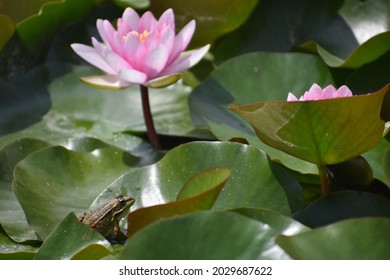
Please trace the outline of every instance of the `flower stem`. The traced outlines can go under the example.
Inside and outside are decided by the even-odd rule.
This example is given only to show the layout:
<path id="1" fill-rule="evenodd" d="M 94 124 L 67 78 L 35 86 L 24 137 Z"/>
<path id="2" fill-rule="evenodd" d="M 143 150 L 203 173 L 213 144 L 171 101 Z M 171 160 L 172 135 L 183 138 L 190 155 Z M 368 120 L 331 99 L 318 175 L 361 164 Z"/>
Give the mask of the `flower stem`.
<path id="1" fill-rule="evenodd" d="M 154 125 L 153 118 L 151 112 L 149 100 L 148 87 L 141 85 L 140 86 L 142 104 L 144 119 L 147 131 L 147 133 L 149 140 L 154 147 L 154 148 L 159 149 L 161 148 L 157 134 Z"/>
<path id="2" fill-rule="evenodd" d="M 322 196 L 326 196 L 330 194 L 330 184 L 326 169 L 326 166 L 318 166 L 318 168 L 320 180 L 322 195 Z"/>

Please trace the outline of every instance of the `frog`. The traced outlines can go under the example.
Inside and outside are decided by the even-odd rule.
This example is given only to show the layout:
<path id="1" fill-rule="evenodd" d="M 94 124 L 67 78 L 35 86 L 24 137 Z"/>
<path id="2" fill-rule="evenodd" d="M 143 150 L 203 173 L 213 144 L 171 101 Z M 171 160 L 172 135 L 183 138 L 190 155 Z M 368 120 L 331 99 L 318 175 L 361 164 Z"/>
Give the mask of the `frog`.
<path id="1" fill-rule="evenodd" d="M 123 241 L 127 239 L 126 235 L 122 233 L 119 226 L 119 222 L 121 218 L 125 216 L 125 215 L 133 204 L 134 204 L 135 200 L 134 198 L 121 195 L 118 195 L 104 203 L 100 206 L 93 210 L 87 211 L 77 216 L 78 220 L 88 226 L 100 233 L 104 237 L 109 240 Z"/>

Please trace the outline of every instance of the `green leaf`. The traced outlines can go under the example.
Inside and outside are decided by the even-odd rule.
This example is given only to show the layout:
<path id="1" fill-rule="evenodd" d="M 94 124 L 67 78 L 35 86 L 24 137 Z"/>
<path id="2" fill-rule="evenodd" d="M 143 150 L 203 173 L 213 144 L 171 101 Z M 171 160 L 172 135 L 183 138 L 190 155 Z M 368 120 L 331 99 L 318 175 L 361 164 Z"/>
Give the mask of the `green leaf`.
<path id="1" fill-rule="evenodd" d="M 0 260 L 25 259 L 32 259 L 36 253 L 40 244 L 36 242 L 29 242 L 17 243 L 8 237 L 6 233 L 0 225 Z"/>
<path id="2" fill-rule="evenodd" d="M 390 153 L 390 142 L 384 137 L 379 144 L 373 149 L 363 154 L 363 157 L 368 161 L 372 168 L 374 177 L 380 180 L 389 186 L 390 186 L 390 173 L 389 165 L 386 163 Z"/>
<path id="3" fill-rule="evenodd" d="M 265 224 L 232 212 L 213 212 L 205 211 L 161 221 L 153 224 L 138 233 L 128 240 L 121 257 L 123 259 L 152 259 L 156 260 L 167 259 L 201 259 L 205 260 L 214 259 L 287 259 L 286 255 L 279 247 L 275 245 L 274 240 L 277 233 Z"/>
<path id="4" fill-rule="evenodd" d="M 386 178 L 389 186 L 390 184 L 390 149 L 386 152 L 384 160 L 384 167 Z"/>
<path id="5" fill-rule="evenodd" d="M 199 194 L 212 188 L 224 185 L 231 175 L 231 170 L 227 168 L 212 168 L 203 171 L 195 175 L 188 180 L 180 191 L 177 197 L 177 200 L 182 199 L 188 198 Z"/>
<path id="6" fill-rule="evenodd" d="M 118 6 L 124 9 L 128 7 L 132 7 L 136 9 L 144 9 L 150 6 L 150 0 L 113 0 L 114 3 Z"/>
<path id="7" fill-rule="evenodd" d="M 151 0 L 151 5 L 150 10 L 157 15 L 160 14 L 169 8 L 173 8 L 175 14 L 175 18 L 178 29 L 179 30 L 192 19 L 196 19 L 196 30 L 193 38 L 191 41 L 191 46 L 196 47 L 208 44 L 227 33 L 236 29 L 246 21 L 259 1 L 257 0 L 247 0 L 244 2 L 237 0 L 220 0 L 215 2 L 211 2 L 207 0 L 187 0 L 184 6 L 182 0 L 167 0 L 163 1 L 155 0 Z"/>
<path id="8" fill-rule="evenodd" d="M 104 142 L 128 151 L 132 151 L 136 149 L 138 154 L 142 153 L 147 155 L 152 162 L 159 155 L 138 135 L 145 131 L 139 88 L 134 87 L 121 91 L 110 91 L 91 88 L 79 81 L 79 77 L 96 74 L 97 70 L 90 67 L 78 67 L 72 68 L 63 63 L 37 68 L 20 78 L 0 86 L 2 92 L 0 106 L 0 134 L 8 134 L 0 139 L 0 147 L 20 138 L 27 137 L 37 138 L 55 145 L 67 146 L 70 140 L 82 138 L 96 138 Z M 164 135 L 203 138 L 210 138 L 209 134 L 197 129 L 192 125 L 189 113 L 187 100 L 191 88 L 177 84 L 165 89 L 150 89 L 150 99 L 155 126 L 158 133 Z"/>
<path id="9" fill-rule="evenodd" d="M 48 147 L 48 143 L 35 139 L 20 139 L 10 144 L 0 151 L 0 223 L 9 237 L 15 241 L 20 242 L 28 240 L 36 240 L 37 238 L 33 229 L 28 224 L 24 212 L 12 190 L 13 173 L 15 165 L 29 155 L 41 149 Z"/>
<path id="10" fill-rule="evenodd" d="M 37 260 L 53 260 L 76 259 L 85 259 L 92 260 L 99 259 L 111 253 L 110 247 L 110 243 L 102 236 L 94 230 L 87 226 L 81 223 L 73 213 L 69 213 L 64 219 L 50 234 L 40 248 L 34 259 Z"/>
<path id="11" fill-rule="evenodd" d="M 232 59 L 221 65 L 192 92 L 189 101 L 192 119 L 195 125 L 209 128 L 214 135 L 223 141 L 235 137 L 246 138 L 249 142 L 269 154 L 272 159 L 280 161 L 289 168 L 304 173 L 317 173 L 316 166 L 295 158 L 270 147 L 259 141 L 247 123 L 227 109 L 227 105 L 234 101 L 242 104 L 246 104 L 260 101 L 277 100 L 286 100 L 289 92 L 299 93 L 304 92 L 314 83 L 324 86 L 333 83 L 329 70 L 319 58 L 311 55 L 299 54 L 259 53 L 251 53 Z"/>
<path id="12" fill-rule="evenodd" d="M 0 13 L 3 13 L 8 15 L 17 23 L 30 16 L 38 13 L 42 5 L 48 2 L 55 1 L 59 1 L 57 0 L 25 0 L 22 6 L 20 3 L 17 3 L 13 0 L 2 0 L 2 4 L 0 7 Z"/>
<path id="13" fill-rule="evenodd" d="M 301 259 L 310 260 L 314 259 L 321 260 L 387 260 L 390 258 L 390 244 L 388 234 L 390 227 L 390 219 L 386 218 L 362 218 L 344 221 L 304 233 L 289 237 L 281 236 L 277 238 L 277 242 L 289 255 L 295 259 Z"/>
<path id="14" fill-rule="evenodd" d="M 233 105 L 229 108 L 248 121 L 254 128 L 258 137 L 265 143 L 289 154 L 320 166 L 342 162 L 352 158 L 373 148 L 380 142 L 384 129 L 384 121 L 379 118 L 383 99 L 389 87 L 388 86 L 375 93 L 345 98 L 339 98 L 323 100 L 290 102 L 286 101 L 268 102 L 262 102 L 241 106 Z"/>
<path id="15" fill-rule="evenodd" d="M 211 209 L 223 187 L 231 174 L 231 170 L 224 168 L 213 168 L 199 173 L 189 180 L 178 195 L 178 200 L 164 204 L 148 207 L 141 208 L 128 214 L 128 228 L 127 235 L 129 238 L 137 232 L 150 224 L 159 220 L 203 210 L 207 210 Z"/>
<path id="16" fill-rule="evenodd" d="M 264 209 L 246 208 L 240 208 L 232 210 L 234 212 L 243 215 L 247 217 L 269 225 L 272 229 L 281 234 L 289 236 L 308 231 L 310 229 L 293 219 L 276 212 Z"/>
<path id="17" fill-rule="evenodd" d="M 264 208 L 276 211 L 287 215 L 302 208 L 303 202 L 302 189 L 294 178 L 284 170 L 270 161 L 266 155 L 254 147 L 237 143 L 217 142 L 203 142 L 199 141 L 182 145 L 169 151 L 158 163 L 141 168 L 134 169 L 117 179 L 105 192 L 101 194 L 100 199 L 109 199 L 113 193 L 121 193 L 128 196 L 134 197 L 136 201 L 132 209 L 136 209 L 175 201 L 180 191 L 189 179 L 200 172 L 212 168 L 227 168 L 231 170 L 232 174 L 220 194 L 213 208 L 217 210 L 244 207 Z"/>
<path id="18" fill-rule="evenodd" d="M 294 214 L 294 218 L 305 225 L 311 227 L 318 227 L 334 223 L 341 220 L 362 217 L 390 217 L 390 200 L 379 195 L 373 194 L 367 192 L 351 191 L 334 192 L 326 197 L 323 197 L 312 203 L 304 209 Z"/>
<path id="19" fill-rule="evenodd" d="M 375 39 L 375 43 L 371 42 L 363 47 L 358 47 L 367 41 L 389 30 L 388 10 L 389 0 L 365 1 L 354 0 L 342 1 L 336 1 L 318 0 L 314 2 L 303 0 L 291 1 L 287 3 L 283 0 L 262 0 L 246 23 L 237 30 L 218 41 L 213 50 L 218 64 L 240 54 L 257 51 L 288 52 L 295 47 L 308 43 L 311 47 L 310 51 L 317 52 L 316 46 L 321 55 L 329 63 L 342 64 L 344 60 L 348 60 L 348 64 L 365 63 L 379 57 L 384 50 L 388 49 L 387 39 Z M 356 56 L 352 60 L 346 59 L 350 56 Z"/>
<path id="20" fill-rule="evenodd" d="M 354 50 L 346 59 L 342 59 L 332 54 L 318 44 L 313 42 L 306 43 L 298 47 L 301 49 L 317 52 L 329 66 L 334 67 L 354 68 L 355 69 L 360 67 L 379 58 L 381 56 L 390 51 L 390 31 L 388 31 L 377 35 L 368 40 Z"/>
<path id="21" fill-rule="evenodd" d="M 11 38 L 15 31 L 15 25 L 12 19 L 7 15 L 0 14 L 0 26 L 2 27 L 2 31 L 0 35 L 0 51 L 6 44 L 10 38 Z"/>
<path id="22" fill-rule="evenodd" d="M 70 212 L 82 213 L 101 192 L 114 180 L 119 176 L 129 170 L 129 165 L 134 165 L 137 159 L 130 155 L 113 147 L 109 148 L 97 149 L 90 153 L 82 153 L 68 150 L 62 147 L 53 147 L 44 149 L 31 155 L 17 164 L 14 173 L 15 179 L 13 183 L 13 190 L 26 215 L 28 222 L 32 226 L 39 237 L 44 240 L 61 220 Z"/>
<path id="23" fill-rule="evenodd" d="M 48 44 L 49 44 L 60 29 L 68 23 L 82 19 L 88 15 L 93 5 L 93 0 L 85 0 L 81 1 L 77 0 L 64 0 L 62 1 L 52 1 L 44 4 L 38 13 L 24 20 L 17 25 L 16 30 L 20 38 L 25 45 L 32 50 L 37 47 Z M 45 29 L 45 33 L 41 31 Z"/>

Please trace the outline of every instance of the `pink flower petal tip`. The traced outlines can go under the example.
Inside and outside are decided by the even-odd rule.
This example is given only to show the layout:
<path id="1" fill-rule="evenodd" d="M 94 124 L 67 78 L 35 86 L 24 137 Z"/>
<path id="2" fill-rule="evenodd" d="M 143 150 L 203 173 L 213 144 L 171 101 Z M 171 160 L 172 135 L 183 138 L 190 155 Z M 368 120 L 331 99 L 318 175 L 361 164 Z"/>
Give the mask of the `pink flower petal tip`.
<path id="1" fill-rule="evenodd" d="M 332 85 L 329 85 L 323 89 L 315 83 L 314 83 L 309 90 L 305 92 L 303 96 L 302 96 L 298 99 L 294 94 L 290 93 L 288 94 L 287 101 L 299 101 L 320 100 L 338 98 L 345 97 L 349 97 L 353 96 L 352 92 L 351 91 L 348 87 L 344 85 L 337 89 Z"/>

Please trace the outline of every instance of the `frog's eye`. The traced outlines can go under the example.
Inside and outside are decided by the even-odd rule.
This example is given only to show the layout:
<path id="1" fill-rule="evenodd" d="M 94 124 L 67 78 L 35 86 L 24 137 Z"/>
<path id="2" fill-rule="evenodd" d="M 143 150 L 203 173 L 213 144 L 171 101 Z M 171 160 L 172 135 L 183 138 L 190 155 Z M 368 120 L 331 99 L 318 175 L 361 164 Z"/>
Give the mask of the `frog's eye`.
<path id="1" fill-rule="evenodd" d="M 117 198 L 121 206 L 125 206 L 127 202 L 125 198 L 122 196 L 118 196 Z"/>

